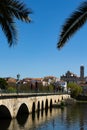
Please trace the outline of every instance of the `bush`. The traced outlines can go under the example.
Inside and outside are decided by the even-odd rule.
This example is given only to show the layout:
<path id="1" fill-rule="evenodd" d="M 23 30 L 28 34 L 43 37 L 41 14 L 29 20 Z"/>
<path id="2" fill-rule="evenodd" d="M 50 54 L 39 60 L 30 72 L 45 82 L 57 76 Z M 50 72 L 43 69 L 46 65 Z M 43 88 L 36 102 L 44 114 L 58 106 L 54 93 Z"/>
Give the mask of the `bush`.
<path id="1" fill-rule="evenodd" d="M 16 92 L 16 88 L 10 87 L 7 89 L 7 91 L 12 93 L 15 92 Z"/>
<path id="2" fill-rule="evenodd" d="M 0 79 L 0 88 L 2 89 L 6 89 L 7 83 L 5 79 L 1 78 Z"/>
<path id="3" fill-rule="evenodd" d="M 70 89 L 71 93 L 71 97 L 75 98 L 80 94 L 82 93 L 82 90 L 81 86 L 77 85 L 79 84 L 73 83 L 68 83 L 67 87 Z"/>

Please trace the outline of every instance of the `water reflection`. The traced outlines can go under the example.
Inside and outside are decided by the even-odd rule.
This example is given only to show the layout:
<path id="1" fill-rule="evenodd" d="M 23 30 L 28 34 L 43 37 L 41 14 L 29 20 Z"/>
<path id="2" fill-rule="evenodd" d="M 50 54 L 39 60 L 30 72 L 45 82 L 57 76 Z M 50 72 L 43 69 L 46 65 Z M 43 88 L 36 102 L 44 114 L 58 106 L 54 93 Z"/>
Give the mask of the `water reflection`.
<path id="1" fill-rule="evenodd" d="M 1 120 L 0 118 L 0 130 L 7 130 L 8 126 L 9 127 L 11 120 L 9 119 L 3 119 Z"/>
<path id="2" fill-rule="evenodd" d="M 28 114 L 26 114 L 24 115 L 18 116 L 17 119 L 18 123 L 20 126 L 24 126 L 27 120 L 28 116 Z"/>
<path id="3" fill-rule="evenodd" d="M 53 110 L 55 109 L 50 109 L 46 110 L 40 111 L 35 112 L 37 113 L 29 114 L 29 116 L 28 116 L 23 117 L 25 116 L 21 117 L 23 116 L 17 118 L 17 119 L 10 120 L 12 121 L 10 122 L 9 127 L 8 125 L 6 129 L 4 129 L 2 130 L 7 130 L 7 129 L 12 130 L 22 130 L 20 129 L 24 130 L 28 130 L 26 129 L 31 130 L 33 130 L 40 126 L 44 124 L 48 121 L 52 119 L 57 116 L 58 116 L 58 113 L 61 114 L 61 109 L 57 110 L 58 109 Z M 0 128 L 3 128 L 2 125 Z"/>
<path id="4" fill-rule="evenodd" d="M 8 120 L 0 120 L 0 130 L 50 130 L 48 129 L 53 130 L 77 130 L 75 129 L 80 130 L 86 130 L 87 128 L 87 104 L 77 104 L 79 105 L 75 105 L 67 107 L 66 107 L 63 109 L 48 109 L 40 111 L 34 112 L 32 113 L 34 114 L 25 115 L 25 116 L 23 115 L 16 118 L 18 119 Z"/>
<path id="5" fill-rule="evenodd" d="M 68 126 L 70 129 L 72 125 L 76 125 L 77 122 L 80 129 L 81 130 L 87 129 L 87 105 L 85 102 L 84 104 L 80 103 L 77 105 L 73 105 L 73 109 L 71 106 L 70 109 L 67 109 L 67 114 L 65 122 L 66 120 L 66 124 L 68 124 Z"/>

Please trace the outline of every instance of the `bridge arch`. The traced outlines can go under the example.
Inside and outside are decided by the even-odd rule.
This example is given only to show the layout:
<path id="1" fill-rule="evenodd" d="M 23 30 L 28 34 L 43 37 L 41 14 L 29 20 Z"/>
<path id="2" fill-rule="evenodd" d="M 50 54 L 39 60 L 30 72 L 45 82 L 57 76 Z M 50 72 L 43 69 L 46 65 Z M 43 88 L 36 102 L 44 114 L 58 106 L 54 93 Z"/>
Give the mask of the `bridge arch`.
<path id="1" fill-rule="evenodd" d="M 10 118 L 11 120 L 11 114 L 8 108 L 4 105 L 0 105 L 0 118 Z"/>
<path id="2" fill-rule="evenodd" d="M 26 104 L 24 103 L 22 103 L 19 108 L 17 113 L 17 117 L 18 116 L 25 114 L 29 114 L 29 110 Z"/>

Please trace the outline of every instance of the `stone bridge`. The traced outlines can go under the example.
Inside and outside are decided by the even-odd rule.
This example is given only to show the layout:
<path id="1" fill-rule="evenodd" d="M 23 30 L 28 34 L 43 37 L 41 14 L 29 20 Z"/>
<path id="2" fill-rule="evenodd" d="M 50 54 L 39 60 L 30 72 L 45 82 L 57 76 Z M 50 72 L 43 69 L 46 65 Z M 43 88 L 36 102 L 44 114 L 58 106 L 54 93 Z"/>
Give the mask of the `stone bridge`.
<path id="1" fill-rule="evenodd" d="M 70 96 L 69 94 L 60 94 L 62 95 L 51 93 L 47 94 L 45 93 L 43 94 L 39 93 L 27 94 L 23 93 L 25 94 L 17 93 L 19 94 L 0 94 L 0 118 L 5 117 L 15 118 L 16 117 L 21 114 L 26 113 L 30 113 L 40 110 L 50 107 L 51 107 L 53 103 L 58 102 L 62 102 L 60 101 L 65 100 L 71 97 Z"/>

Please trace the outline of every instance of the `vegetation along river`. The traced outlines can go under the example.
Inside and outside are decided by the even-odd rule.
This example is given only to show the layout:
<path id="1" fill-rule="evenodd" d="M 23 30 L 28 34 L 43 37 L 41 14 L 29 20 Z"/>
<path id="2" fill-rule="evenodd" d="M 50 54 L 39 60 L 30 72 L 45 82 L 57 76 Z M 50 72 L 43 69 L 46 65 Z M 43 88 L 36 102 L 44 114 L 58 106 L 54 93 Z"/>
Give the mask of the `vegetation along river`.
<path id="1" fill-rule="evenodd" d="M 21 115 L 19 118 L 10 120 L 6 119 L 0 119 L 0 130 L 87 130 L 87 104 L 85 103 L 81 104 L 80 102 L 80 104 L 76 104 L 69 106 L 62 108 L 64 109 L 58 108 L 54 108 L 50 110 L 49 108 L 46 112 L 45 110 L 43 111 L 36 112 L 36 113 L 32 115 L 33 114 L 25 115 L 27 116 Z"/>

